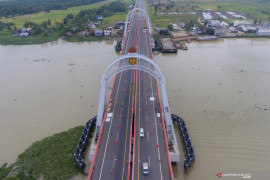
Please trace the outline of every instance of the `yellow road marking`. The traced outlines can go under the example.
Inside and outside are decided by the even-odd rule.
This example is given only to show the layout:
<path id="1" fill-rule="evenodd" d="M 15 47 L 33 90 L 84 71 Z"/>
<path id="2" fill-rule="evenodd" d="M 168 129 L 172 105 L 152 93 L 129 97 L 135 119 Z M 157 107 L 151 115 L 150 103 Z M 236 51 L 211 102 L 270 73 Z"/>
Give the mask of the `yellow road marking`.
<path id="1" fill-rule="evenodd" d="M 123 165 L 122 174 L 122 180 L 124 179 L 124 176 L 125 168 L 124 168 L 126 163 L 125 162 L 126 147 L 127 139 L 127 134 L 129 122 L 128 118 L 129 120 L 129 115 L 130 109 L 129 111 L 130 107 L 130 102 L 131 90 L 133 86 L 131 84 L 130 89 L 129 96 L 129 100 L 128 112 L 127 121 L 126 134 L 125 143 L 124 158 L 123 163 L 124 161 Z M 133 73 L 134 75 L 133 71 L 131 71 L 132 75 L 131 73 L 131 81 L 133 78 Z M 131 83 L 132 84 L 132 80 Z"/>

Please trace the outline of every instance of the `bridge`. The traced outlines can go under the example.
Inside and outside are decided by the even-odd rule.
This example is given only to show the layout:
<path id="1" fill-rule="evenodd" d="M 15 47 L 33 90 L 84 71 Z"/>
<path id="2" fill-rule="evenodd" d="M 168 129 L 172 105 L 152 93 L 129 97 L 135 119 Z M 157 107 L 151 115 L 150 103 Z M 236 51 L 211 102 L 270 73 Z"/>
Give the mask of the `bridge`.
<path id="1" fill-rule="evenodd" d="M 137 0 L 134 9 L 128 13 L 126 20 L 122 46 L 121 56 L 115 59 L 108 67 L 102 79 L 101 84 L 99 100 L 98 112 L 96 120 L 96 126 L 94 138 L 90 147 L 90 156 L 91 166 L 89 171 L 88 180 L 95 180 L 144 179 L 165 180 L 174 179 L 172 169 L 171 162 L 179 162 L 180 157 L 172 122 L 170 110 L 168 102 L 165 79 L 159 67 L 153 60 L 152 48 L 153 40 L 150 21 L 143 0 Z M 149 166 L 149 175 L 143 175 L 142 170 L 142 163 L 147 162 Z M 107 86 L 113 77 L 111 92 L 107 92 Z M 144 136 L 142 139 L 139 134 L 142 127 L 144 130 Z"/>

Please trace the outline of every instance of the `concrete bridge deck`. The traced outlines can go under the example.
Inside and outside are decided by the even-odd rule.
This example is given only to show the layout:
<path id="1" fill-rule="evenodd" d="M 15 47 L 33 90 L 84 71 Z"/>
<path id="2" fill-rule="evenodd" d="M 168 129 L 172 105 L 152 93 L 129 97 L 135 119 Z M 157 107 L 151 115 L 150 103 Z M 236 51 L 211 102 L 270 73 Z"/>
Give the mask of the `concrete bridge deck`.
<path id="1" fill-rule="evenodd" d="M 93 143 L 91 148 L 90 153 L 94 153 L 93 160 L 90 170 L 88 179 L 97 180 L 128 179 L 147 179 L 164 180 L 173 179 L 170 156 L 168 145 L 163 112 L 163 105 L 160 98 L 158 83 L 154 77 L 147 73 L 139 69 L 132 69 L 123 71 L 117 74 L 114 79 L 113 85 L 103 119 L 97 144 Z M 151 40 L 149 29 L 144 28 L 148 26 L 146 16 L 143 16 L 139 13 L 135 13 L 131 18 L 123 44 L 122 55 L 127 54 L 130 47 L 135 47 L 138 53 L 153 59 L 152 53 Z M 148 175 L 143 175 L 142 170 L 142 162 L 148 162 L 150 170 Z M 156 70 L 152 65 L 140 59 L 136 59 L 139 65 L 149 66 L 151 69 Z M 145 9 L 144 4 L 142 0 L 137 0 L 135 7 Z M 119 61 L 118 68 L 125 66 L 130 61 L 127 60 Z M 140 128 L 144 128 L 144 137 L 140 138 L 139 134 Z"/>

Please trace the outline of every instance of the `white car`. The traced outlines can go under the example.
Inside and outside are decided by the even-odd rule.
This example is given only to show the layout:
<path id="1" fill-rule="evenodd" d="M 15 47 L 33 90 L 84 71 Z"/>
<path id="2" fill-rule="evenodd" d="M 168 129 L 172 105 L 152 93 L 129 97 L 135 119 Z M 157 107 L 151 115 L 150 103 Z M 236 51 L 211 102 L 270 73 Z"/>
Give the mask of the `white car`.
<path id="1" fill-rule="evenodd" d="M 140 137 L 143 138 L 144 136 L 144 129 L 142 128 L 140 128 Z"/>
<path id="2" fill-rule="evenodd" d="M 149 174 L 149 169 L 148 164 L 149 163 L 145 162 L 143 164 L 143 174 L 145 175 Z"/>

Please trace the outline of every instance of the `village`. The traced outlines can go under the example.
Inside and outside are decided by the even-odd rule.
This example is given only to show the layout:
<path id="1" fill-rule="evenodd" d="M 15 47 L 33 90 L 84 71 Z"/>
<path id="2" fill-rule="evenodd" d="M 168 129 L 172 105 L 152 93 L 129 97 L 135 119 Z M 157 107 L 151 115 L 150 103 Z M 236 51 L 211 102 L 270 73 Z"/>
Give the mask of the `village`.
<path id="1" fill-rule="evenodd" d="M 205 11 L 199 10 L 198 12 L 199 16 L 198 23 L 189 22 L 188 25 L 183 22 L 179 21 L 178 23 L 170 23 L 167 28 L 163 28 L 155 27 L 154 30 L 160 34 L 170 35 L 172 37 L 160 39 L 160 43 L 156 41 L 157 47 L 156 45 L 155 50 L 160 50 L 165 53 L 176 53 L 178 49 L 188 50 L 185 42 L 190 42 L 190 40 L 205 41 L 211 41 L 218 40 L 218 38 L 251 38 L 270 37 L 270 22 L 264 22 L 260 20 L 254 19 L 255 20 L 250 19 L 241 12 L 225 11 L 227 12 L 215 12 L 210 9 L 206 9 Z M 193 11 L 188 13 L 194 13 Z"/>
<path id="2" fill-rule="evenodd" d="M 153 50 L 172 53 L 173 52 L 177 52 L 177 49 L 187 50 L 186 42 L 190 42 L 190 40 L 207 41 L 218 40 L 218 38 L 232 38 L 255 37 L 270 37 L 270 22 L 265 22 L 255 19 L 249 19 L 247 16 L 240 12 L 231 11 L 219 12 L 212 11 L 210 8 L 205 10 L 198 10 L 197 14 L 199 15 L 198 22 L 184 22 L 182 21 L 170 23 L 166 28 L 152 27 L 154 37 L 158 37 L 153 46 Z M 68 31 L 61 35 L 65 38 L 78 37 L 82 39 L 90 36 L 97 37 L 119 37 L 123 36 L 125 24 L 125 22 L 118 21 L 113 27 L 102 24 L 103 20 L 103 16 L 98 15 L 95 21 L 89 21 L 79 26 L 72 26 L 69 31 Z M 14 31 L 12 37 L 25 37 L 34 36 L 35 30 L 30 27 Z M 120 45 L 116 49 L 120 50 Z M 196 12 L 189 12 L 194 14 Z M 116 44 L 121 45 L 121 43 Z"/>

